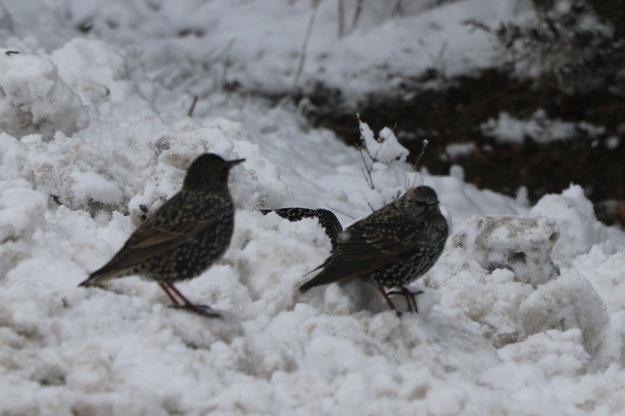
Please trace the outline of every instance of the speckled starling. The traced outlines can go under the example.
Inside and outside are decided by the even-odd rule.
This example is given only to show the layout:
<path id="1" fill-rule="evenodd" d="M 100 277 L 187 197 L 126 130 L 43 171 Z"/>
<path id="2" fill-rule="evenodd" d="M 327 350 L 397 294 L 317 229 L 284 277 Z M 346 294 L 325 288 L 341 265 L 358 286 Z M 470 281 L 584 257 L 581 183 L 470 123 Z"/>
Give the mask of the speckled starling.
<path id="1" fill-rule="evenodd" d="M 220 258 L 229 245 L 233 231 L 234 221 L 234 207 L 227 183 L 230 169 L 245 160 L 241 159 L 228 161 L 215 154 L 203 154 L 193 161 L 186 174 L 182 189 L 143 222 L 134 232 L 119 251 L 109 262 L 89 276 L 80 286 L 99 286 L 112 279 L 135 274 L 157 282 L 176 306 L 209 316 L 220 316 L 209 308 L 193 304 L 174 286 L 174 282 L 190 279 L 201 274 L 215 261 Z"/>
<path id="2" fill-rule="evenodd" d="M 401 197 L 347 228 L 338 237 L 336 250 L 315 270 L 322 269 L 320 273 L 299 288 L 304 292 L 315 286 L 355 279 L 367 280 L 377 286 L 391 308 L 395 308 L 384 288 L 400 288 L 401 293 L 409 293 L 404 286 L 425 274 L 435 263 L 441 254 L 448 236 L 448 226 L 445 217 L 441 214 L 436 193 L 431 187 L 420 186 L 410 189 Z M 409 309 L 413 308 L 407 295 Z M 417 305 L 413 302 L 415 310 Z"/>
<path id="3" fill-rule="evenodd" d="M 329 238 L 332 246 L 332 250 L 336 249 L 337 238 L 342 229 L 341 225 L 334 213 L 325 209 L 315 209 L 294 207 L 292 208 L 283 208 L 272 210 L 260 210 L 264 215 L 273 212 L 290 221 L 298 221 L 304 218 L 317 218 L 320 224 L 324 229 L 326 234 Z"/>

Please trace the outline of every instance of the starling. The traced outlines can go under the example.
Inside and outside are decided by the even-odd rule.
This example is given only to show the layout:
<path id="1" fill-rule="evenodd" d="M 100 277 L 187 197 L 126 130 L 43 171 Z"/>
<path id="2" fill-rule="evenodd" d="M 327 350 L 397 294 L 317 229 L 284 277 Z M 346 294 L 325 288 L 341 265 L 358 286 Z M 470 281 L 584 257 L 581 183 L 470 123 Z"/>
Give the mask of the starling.
<path id="1" fill-rule="evenodd" d="M 399 292 L 405 295 L 410 310 L 416 310 L 416 303 L 412 295 L 405 286 L 425 274 L 435 263 L 441 254 L 448 236 L 448 225 L 445 217 L 441 214 L 436 193 L 431 187 L 419 186 L 408 190 L 404 195 L 349 227 L 338 235 L 336 250 L 316 270 L 322 269 L 320 273 L 299 288 L 302 293 L 316 286 L 355 279 L 364 279 L 374 284 L 394 311 L 395 307 L 384 288 L 400 288 Z"/>
<path id="2" fill-rule="evenodd" d="M 224 253 L 229 245 L 233 231 L 234 221 L 234 207 L 227 183 L 230 169 L 245 160 L 241 159 L 227 161 L 214 154 L 206 153 L 194 160 L 188 169 L 183 184 L 182 189 L 145 220 L 128 239 L 124 245 L 110 261 L 90 275 L 80 286 L 99 286 L 112 279 L 136 274 L 158 283 L 176 307 L 184 308 L 206 316 L 216 317 L 220 316 L 207 307 L 193 304 L 174 286 L 174 282 L 194 278 L 203 272 Z"/>
<path id="3" fill-rule="evenodd" d="M 324 229 L 326 234 L 329 238 L 332 246 L 332 250 L 336 249 L 337 239 L 340 232 L 342 232 L 342 226 L 333 212 L 325 209 L 315 209 L 292 207 L 294 208 L 284 208 L 272 210 L 260 210 L 264 215 L 274 211 L 278 215 L 292 222 L 301 220 L 304 218 L 317 218 L 320 224 Z"/>

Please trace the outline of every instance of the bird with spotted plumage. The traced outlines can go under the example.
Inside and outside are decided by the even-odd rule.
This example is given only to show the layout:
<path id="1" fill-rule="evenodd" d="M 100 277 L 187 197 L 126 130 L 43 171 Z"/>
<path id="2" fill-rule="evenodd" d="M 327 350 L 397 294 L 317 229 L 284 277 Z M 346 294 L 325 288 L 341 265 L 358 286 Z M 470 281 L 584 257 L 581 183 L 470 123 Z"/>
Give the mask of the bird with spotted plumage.
<path id="1" fill-rule="evenodd" d="M 110 280 L 131 275 L 136 275 L 157 282 L 176 307 L 183 308 L 210 317 L 221 316 L 207 306 L 193 304 L 175 287 L 174 283 L 194 278 L 202 273 L 223 255 L 230 243 L 234 226 L 234 206 L 228 187 L 229 170 L 245 160 L 241 159 L 227 161 L 215 154 L 205 153 L 196 158 L 187 170 L 182 189 L 145 220 L 132 234 L 121 249 L 103 266 L 91 274 L 80 286 L 86 287 L 101 286 Z"/>
<path id="2" fill-rule="evenodd" d="M 417 306 L 413 294 L 405 286 L 419 278 L 432 268 L 442 253 L 449 231 L 447 221 L 440 211 L 437 193 L 429 186 L 418 186 L 408 190 L 399 198 L 352 225 L 339 234 L 336 248 L 326 261 L 313 271 L 321 270 L 317 275 L 300 287 L 302 293 L 314 287 L 337 282 L 344 282 L 356 279 L 369 282 L 376 286 L 392 310 L 396 308 L 385 289 L 398 289 L 406 298 L 409 310 L 417 311 Z"/>

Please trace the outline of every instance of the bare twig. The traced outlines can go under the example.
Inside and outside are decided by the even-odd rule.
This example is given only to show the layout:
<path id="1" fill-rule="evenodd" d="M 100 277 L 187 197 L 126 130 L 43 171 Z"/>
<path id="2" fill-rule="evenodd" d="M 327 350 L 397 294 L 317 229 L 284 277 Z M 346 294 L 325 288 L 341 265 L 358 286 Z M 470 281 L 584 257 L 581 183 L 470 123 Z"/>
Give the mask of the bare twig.
<path id="1" fill-rule="evenodd" d="M 310 37 L 313 29 L 320 0 L 315 0 L 312 5 L 313 9 L 312 13 L 309 20 L 304 40 L 300 54 L 298 65 L 294 79 L 292 90 L 292 97 L 296 94 L 300 79 L 304 66 L 306 57 L 306 53 Z"/>
<path id="2" fill-rule="evenodd" d="M 403 1 L 401 0 L 396 0 L 392 13 L 392 15 L 393 17 L 398 16 L 400 16 L 404 14 L 403 5 Z"/>
<path id="3" fill-rule="evenodd" d="M 351 26 L 350 30 L 354 30 L 356 27 L 358 23 L 361 16 L 362 10 L 363 0 L 357 0 L 355 9 L 351 24 Z"/>
<path id="4" fill-rule="evenodd" d="M 422 147 L 420 152 L 419 155 L 418 155 L 414 165 L 415 166 L 415 170 L 418 170 L 418 166 L 421 161 L 423 157 L 429 142 L 426 138 L 422 142 Z"/>
<path id="5" fill-rule="evenodd" d="M 337 9 L 338 7 L 337 16 L 337 33 L 338 39 L 342 38 L 344 34 L 344 19 L 345 15 L 344 10 L 344 0 L 337 0 Z"/>
<path id="6" fill-rule="evenodd" d="M 232 48 L 236 41 L 235 39 L 232 39 L 227 46 L 223 52 L 223 69 L 220 84 L 220 88 L 223 89 L 226 84 L 227 80 L 228 70 L 231 64 L 230 59 L 230 52 Z"/>
<path id="7" fill-rule="evenodd" d="M 194 94 L 193 99 L 193 100 L 187 114 L 188 117 L 192 117 L 198 100 L 198 96 Z"/>
<path id="8" fill-rule="evenodd" d="M 488 26 L 482 22 L 475 19 L 469 19 L 462 21 L 462 25 L 469 26 L 472 31 L 479 30 L 483 31 L 487 33 L 494 34 L 494 31 Z"/>
<path id="9" fill-rule="evenodd" d="M 366 162 L 363 151 L 362 147 L 359 153 L 360 153 L 363 164 L 364 165 L 363 174 L 367 183 L 371 189 L 375 189 L 375 187 L 371 173 L 372 169 Z"/>
<path id="10" fill-rule="evenodd" d="M 429 142 L 426 138 L 422 142 L 422 147 L 420 152 L 416 159 L 414 164 L 415 172 L 417 172 L 418 173 L 419 165 L 423 157 Z M 412 187 L 416 185 L 416 180 L 418 176 L 418 174 L 415 174 L 415 183 L 411 184 L 411 188 Z"/>

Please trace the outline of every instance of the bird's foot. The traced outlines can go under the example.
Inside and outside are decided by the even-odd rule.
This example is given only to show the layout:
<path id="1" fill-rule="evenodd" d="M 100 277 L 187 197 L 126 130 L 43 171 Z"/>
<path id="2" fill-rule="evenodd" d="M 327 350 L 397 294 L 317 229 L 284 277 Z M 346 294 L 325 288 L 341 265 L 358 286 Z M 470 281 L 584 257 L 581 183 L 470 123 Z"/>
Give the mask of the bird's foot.
<path id="1" fill-rule="evenodd" d="M 402 317 L 403 313 L 396 308 L 394 304 L 391 300 L 384 288 L 380 287 L 378 287 L 378 289 L 380 293 L 383 297 L 391 310 L 395 311 L 396 315 L 400 318 Z"/>
<path id="2" fill-rule="evenodd" d="M 414 292 L 411 291 L 405 287 L 401 287 L 400 289 L 389 291 L 387 294 L 388 296 L 403 295 L 406 302 L 408 308 L 408 312 L 418 313 L 418 307 L 416 299 L 416 296 L 424 293 L 421 289 Z"/>
<path id="3" fill-rule="evenodd" d="M 179 305 L 181 304 L 170 305 L 170 308 L 177 309 L 182 309 L 199 315 L 204 317 L 211 318 L 222 318 L 222 315 L 207 305 L 185 304 Z"/>

